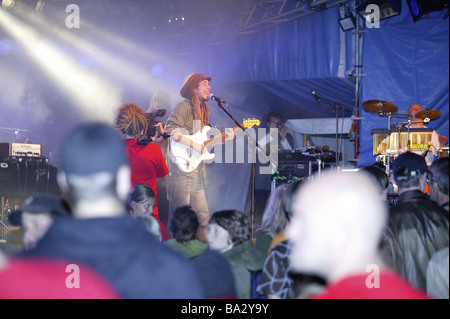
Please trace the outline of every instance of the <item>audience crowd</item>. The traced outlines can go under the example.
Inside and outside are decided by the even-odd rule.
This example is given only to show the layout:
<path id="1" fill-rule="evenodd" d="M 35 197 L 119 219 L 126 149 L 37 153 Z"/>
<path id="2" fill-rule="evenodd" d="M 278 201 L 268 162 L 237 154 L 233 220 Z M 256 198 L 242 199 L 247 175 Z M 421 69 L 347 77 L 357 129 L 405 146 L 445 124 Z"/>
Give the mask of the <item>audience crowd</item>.
<path id="1" fill-rule="evenodd" d="M 139 181 L 134 163 L 137 157 L 130 160 L 131 133 L 125 141 L 117 129 L 104 123 L 90 123 L 77 126 L 66 136 L 61 146 L 61 161 L 57 178 L 62 194 L 49 196 L 35 195 L 25 201 L 22 207 L 10 216 L 11 222 L 24 228 L 24 246 L 11 252 L 6 249 L 0 250 L 0 298 L 193 299 L 262 299 L 266 298 L 289 299 L 422 299 L 449 298 L 449 217 L 448 213 L 449 183 L 448 158 L 437 158 L 429 168 L 423 157 L 409 152 L 399 155 L 394 162 L 391 176 L 374 167 L 365 167 L 355 172 L 328 171 L 299 182 L 282 184 L 273 190 L 267 202 L 262 221 L 253 239 L 249 217 L 243 212 L 231 209 L 224 202 L 222 209 L 209 215 L 209 230 L 204 241 L 197 235 L 201 225 L 193 208 L 189 206 L 178 207 L 166 224 L 160 220 L 157 207 L 155 178 L 164 176 L 168 171 L 162 163 L 162 171 L 145 181 Z M 398 188 L 397 202 L 391 206 L 386 203 L 389 180 Z M 137 150 L 144 149 L 150 153 L 153 147 L 132 146 Z"/>

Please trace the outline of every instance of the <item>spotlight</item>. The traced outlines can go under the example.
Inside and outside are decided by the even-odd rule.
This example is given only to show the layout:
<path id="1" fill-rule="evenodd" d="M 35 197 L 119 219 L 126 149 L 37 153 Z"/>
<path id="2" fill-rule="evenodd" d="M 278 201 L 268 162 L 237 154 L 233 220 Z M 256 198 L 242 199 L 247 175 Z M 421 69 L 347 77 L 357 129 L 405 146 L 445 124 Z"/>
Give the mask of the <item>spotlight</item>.
<path id="1" fill-rule="evenodd" d="M 12 48 L 12 41 L 9 39 L 5 38 L 1 40 L 0 41 L 0 55 L 4 55 L 5 56 L 9 54 L 11 52 Z"/>
<path id="2" fill-rule="evenodd" d="M 45 3 L 44 1 L 40 0 L 38 1 L 37 2 L 35 8 L 35 12 L 39 12 L 38 13 L 42 11 L 44 7 Z"/>
<path id="3" fill-rule="evenodd" d="M 43 0 L 21 0 L 21 2 L 22 2 L 32 10 L 33 10 L 37 13 L 39 13 L 43 10 L 45 3 Z"/>
<path id="4" fill-rule="evenodd" d="M 10 8 L 16 3 L 17 10 L 22 10 L 24 9 L 29 11 L 31 10 L 35 12 L 36 13 L 40 13 L 43 9 L 45 5 L 45 1 L 41 0 L 18 0 L 20 1 L 12 0 L 2 0 L 2 5 L 3 7 L 5 2 L 9 3 L 13 2 L 12 3 L 8 8 Z"/>
<path id="5" fill-rule="evenodd" d="M 175 14 L 176 15 L 171 15 L 168 19 L 169 24 L 173 25 L 177 25 L 181 26 L 185 25 L 186 21 L 184 16 L 183 15 Z"/>
<path id="6" fill-rule="evenodd" d="M 155 77 L 160 77 L 163 72 L 163 65 L 161 63 L 157 63 L 153 65 L 152 70 L 152 75 Z"/>
<path id="7" fill-rule="evenodd" d="M 356 27 L 356 20 L 347 3 L 346 5 L 344 5 L 340 6 L 339 11 L 339 19 L 338 21 L 343 32 L 350 30 L 357 28 Z"/>
<path id="8" fill-rule="evenodd" d="M 343 32 L 350 30 L 355 29 L 356 25 L 356 20 L 352 13 L 350 12 L 346 14 L 345 17 L 339 19 L 338 21 Z"/>
<path id="9" fill-rule="evenodd" d="M 1 4 L 2 8 L 7 9 L 9 9 L 13 7 L 15 2 L 15 0 L 2 0 Z"/>
<path id="10" fill-rule="evenodd" d="M 447 7 L 448 9 L 448 0 L 407 0 L 408 5 L 414 21 L 415 22 L 420 19 L 423 15 L 434 11 L 440 11 Z"/>

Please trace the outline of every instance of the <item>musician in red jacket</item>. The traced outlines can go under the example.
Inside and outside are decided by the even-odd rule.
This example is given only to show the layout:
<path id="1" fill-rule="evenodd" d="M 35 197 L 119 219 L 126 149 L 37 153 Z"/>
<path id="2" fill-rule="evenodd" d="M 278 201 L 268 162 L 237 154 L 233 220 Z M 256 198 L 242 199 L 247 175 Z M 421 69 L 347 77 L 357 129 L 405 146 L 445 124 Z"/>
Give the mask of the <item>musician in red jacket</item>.
<path id="1" fill-rule="evenodd" d="M 198 154 L 203 154 L 207 151 L 204 143 L 192 141 L 188 136 L 199 132 L 204 133 L 205 127 L 210 127 L 209 118 L 210 110 L 206 103 L 211 88 L 209 84 L 212 78 L 200 73 L 193 73 L 184 79 L 180 93 L 184 100 L 177 104 L 168 119 L 165 128 L 166 132 L 172 135 L 170 145 L 174 142 L 187 146 L 189 150 Z M 204 162 L 200 163 L 192 172 L 183 172 L 176 164 L 176 160 L 173 156 L 169 156 L 168 163 L 170 173 L 168 178 L 169 188 L 169 223 L 174 210 L 179 207 L 187 205 L 191 206 L 198 216 L 200 225 L 198 235 L 199 240 L 206 241 L 207 228 L 209 217 L 209 211 L 205 194 L 206 175 Z M 231 129 L 226 132 L 226 137 L 224 142 L 228 142 L 234 138 L 234 133 Z M 171 148 L 169 144 L 169 152 L 172 153 Z"/>

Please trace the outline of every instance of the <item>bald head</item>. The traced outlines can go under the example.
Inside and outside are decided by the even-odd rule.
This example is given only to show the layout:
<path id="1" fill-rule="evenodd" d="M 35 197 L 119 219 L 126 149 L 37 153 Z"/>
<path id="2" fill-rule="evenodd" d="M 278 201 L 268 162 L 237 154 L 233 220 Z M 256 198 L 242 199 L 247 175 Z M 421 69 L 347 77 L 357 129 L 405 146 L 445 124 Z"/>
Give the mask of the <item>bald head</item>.
<path id="1" fill-rule="evenodd" d="M 361 171 L 354 173 L 343 173 L 329 172 L 317 177 L 301 186 L 296 196 L 293 206 L 294 215 L 291 223 L 288 228 L 287 234 L 292 243 L 292 250 L 291 261 L 293 269 L 302 272 L 312 272 L 327 277 L 342 259 L 352 260 L 356 261 L 363 254 L 375 254 L 387 219 L 387 213 L 385 203 L 380 199 L 378 186 L 370 175 Z"/>
<path id="2" fill-rule="evenodd" d="M 420 112 L 424 110 L 420 104 L 411 104 L 407 112 L 407 116 L 408 120 L 412 121 L 411 127 L 415 128 L 419 128 L 423 127 L 423 120 L 415 117 L 418 112 Z"/>
<path id="3" fill-rule="evenodd" d="M 409 108 L 407 113 L 408 115 L 410 114 L 414 114 L 418 112 L 423 111 L 423 109 L 421 105 L 419 104 L 411 104 Z"/>

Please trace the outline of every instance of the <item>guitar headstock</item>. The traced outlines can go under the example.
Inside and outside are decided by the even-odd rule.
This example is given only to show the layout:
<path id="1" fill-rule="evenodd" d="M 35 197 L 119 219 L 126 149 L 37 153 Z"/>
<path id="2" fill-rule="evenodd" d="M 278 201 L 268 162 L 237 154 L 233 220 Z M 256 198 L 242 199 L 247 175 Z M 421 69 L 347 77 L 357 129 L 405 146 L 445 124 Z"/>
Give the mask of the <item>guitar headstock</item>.
<path id="1" fill-rule="evenodd" d="M 252 119 L 245 119 L 243 122 L 243 126 L 246 128 L 250 128 L 256 125 L 257 126 L 261 125 L 260 124 L 260 120 L 254 118 Z"/>

